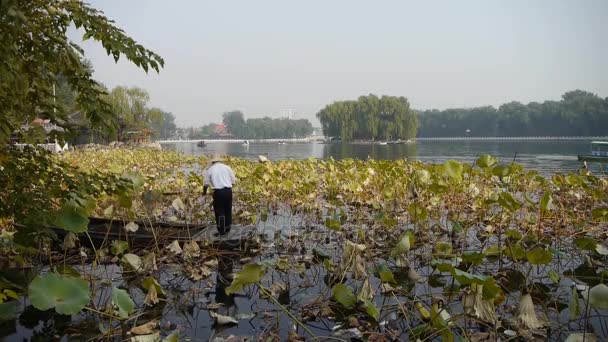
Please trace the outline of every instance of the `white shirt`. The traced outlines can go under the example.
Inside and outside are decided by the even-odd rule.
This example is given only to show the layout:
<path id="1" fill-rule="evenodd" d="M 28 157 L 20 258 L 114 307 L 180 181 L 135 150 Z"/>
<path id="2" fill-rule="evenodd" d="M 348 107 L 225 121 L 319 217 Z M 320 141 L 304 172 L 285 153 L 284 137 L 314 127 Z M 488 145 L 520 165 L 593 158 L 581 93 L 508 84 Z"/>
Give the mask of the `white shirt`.
<path id="1" fill-rule="evenodd" d="M 205 171 L 204 176 L 204 185 L 210 186 L 214 189 L 231 188 L 236 181 L 235 175 L 232 169 L 228 166 L 219 162 L 216 162 Z"/>

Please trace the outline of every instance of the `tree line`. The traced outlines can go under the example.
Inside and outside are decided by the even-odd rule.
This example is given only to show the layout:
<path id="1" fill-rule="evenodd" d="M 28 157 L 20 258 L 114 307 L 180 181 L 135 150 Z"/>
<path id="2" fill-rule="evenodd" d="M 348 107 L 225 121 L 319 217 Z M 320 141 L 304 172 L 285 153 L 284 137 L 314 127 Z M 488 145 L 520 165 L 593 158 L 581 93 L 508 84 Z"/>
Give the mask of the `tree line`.
<path id="1" fill-rule="evenodd" d="M 328 105 L 316 114 L 323 128 L 324 135 L 330 137 L 338 137 L 346 141 L 361 139 L 366 140 L 374 140 L 378 139 L 385 140 L 408 139 L 416 137 L 417 127 L 417 118 L 415 112 L 411 110 L 408 100 L 404 97 L 384 96 L 380 97 L 372 94 L 366 96 L 361 96 L 355 101 L 338 101 Z"/>
<path id="2" fill-rule="evenodd" d="M 113 115 L 113 127 L 94 125 L 87 115 L 82 115 L 82 109 L 75 100 L 79 93 L 60 75 L 56 87 L 56 101 L 59 107 L 68 113 L 66 120 L 66 127 L 68 131 L 65 138 L 75 144 L 107 142 L 112 141 L 123 141 L 153 139 L 159 138 L 166 139 L 173 137 L 176 131 L 175 116 L 171 113 L 158 108 L 149 106 L 150 95 L 146 90 L 138 87 L 130 87 L 118 86 L 110 90 L 101 85 L 101 101 L 107 104 L 110 111 Z M 93 69 L 88 62 L 86 68 Z"/>
<path id="3" fill-rule="evenodd" d="M 595 94 L 580 90 L 575 90 L 564 93 L 560 101 L 531 102 L 526 105 L 518 102 L 505 103 L 497 108 L 490 106 L 455 109 L 418 111 L 418 137 L 492 136 L 608 136 L 608 98 L 603 99 Z"/>
<path id="4" fill-rule="evenodd" d="M 225 128 L 225 134 L 229 134 L 232 137 L 242 139 L 280 139 L 299 138 L 309 136 L 313 130 L 312 124 L 306 119 L 272 118 L 268 117 L 245 119 L 243 113 L 237 110 L 223 113 L 222 118 L 222 123 Z M 212 123 L 198 128 L 190 128 L 185 131 L 189 139 L 200 139 L 221 137 L 221 133 L 217 131 L 218 123 Z"/>

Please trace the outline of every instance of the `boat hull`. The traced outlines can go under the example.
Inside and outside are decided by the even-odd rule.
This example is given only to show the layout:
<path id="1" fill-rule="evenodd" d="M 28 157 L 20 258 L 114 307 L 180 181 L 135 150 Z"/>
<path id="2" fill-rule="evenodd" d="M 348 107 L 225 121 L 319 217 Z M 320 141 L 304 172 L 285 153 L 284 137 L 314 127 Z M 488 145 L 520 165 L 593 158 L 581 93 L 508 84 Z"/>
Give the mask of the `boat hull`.
<path id="1" fill-rule="evenodd" d="M 608 163 L 608 156 L 587 155 L 586 155 L 578 155 L 578 160 L 581 161 L 597 162 Z"/>

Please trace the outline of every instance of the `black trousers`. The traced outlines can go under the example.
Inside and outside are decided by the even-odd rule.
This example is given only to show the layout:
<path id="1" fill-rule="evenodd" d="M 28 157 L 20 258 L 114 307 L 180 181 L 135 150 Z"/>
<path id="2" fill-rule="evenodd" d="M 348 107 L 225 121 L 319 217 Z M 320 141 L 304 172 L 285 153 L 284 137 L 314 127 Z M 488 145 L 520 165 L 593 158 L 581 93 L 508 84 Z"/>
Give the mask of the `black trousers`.
<path id="1" fill-rule="evenodd" d="M 213 205 L 215 216 L 216 223 L 219 234 L 223 235 L 230 231 L 232 220 L 232 188 L 224 188 L 222 189 L 215 189 L 213 192 Z"/>

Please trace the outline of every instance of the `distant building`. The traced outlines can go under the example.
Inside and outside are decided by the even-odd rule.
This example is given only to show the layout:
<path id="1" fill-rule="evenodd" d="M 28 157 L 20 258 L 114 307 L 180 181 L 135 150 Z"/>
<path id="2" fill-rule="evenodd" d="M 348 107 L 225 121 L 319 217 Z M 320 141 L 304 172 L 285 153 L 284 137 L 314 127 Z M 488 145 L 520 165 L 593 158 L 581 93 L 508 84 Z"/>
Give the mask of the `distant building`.
<path id="1" fill-rule="evenodd" d="M 64 132 L 63 128 L 53 123 L 48 119 L 36 118 L 31 123 L 27 123 L 21 126 L 22 131 L 26 131 L 34 127 L 40 126 L 44 129 L 47 134 L 51 133 L 53 131 L 60 132 Z"/>

